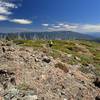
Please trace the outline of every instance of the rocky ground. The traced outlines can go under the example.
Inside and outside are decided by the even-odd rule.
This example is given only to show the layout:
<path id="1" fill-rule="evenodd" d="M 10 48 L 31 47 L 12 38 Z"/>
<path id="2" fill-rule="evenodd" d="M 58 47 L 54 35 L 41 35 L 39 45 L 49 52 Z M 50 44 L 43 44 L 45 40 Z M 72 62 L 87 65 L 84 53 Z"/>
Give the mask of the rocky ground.
<path id="1" fill-rule="evenodd" d="M 20 46 L 15 44 L 11 42 L 4 42 L 0 41 L 0 100 L 100 100 L 100 79 L 99 75 L 98 77 L 91 73 L 86 74 L 79 70 L 81 66 L 81 64 L 72 65 L 61 61 L 63 60 L 59 58 L 61 57 L 54 59 L 50 54 L 49 56 L 47 52 L 43 52 L 45 51 L 41 49 L 35 49 L 32 47 Z M 71 57 L 71 55 L 69 54 L 67 54 L 67 58 L 64 59 L 67 59 Z M 45 48 L 48 52 L 52 49 L 49 48 Z M 94 67 L 92 65 L 88 66 L 90 67 L 89 69 Z M 74 59 L 79 60 L 81 60 L 77 57 Z"/>

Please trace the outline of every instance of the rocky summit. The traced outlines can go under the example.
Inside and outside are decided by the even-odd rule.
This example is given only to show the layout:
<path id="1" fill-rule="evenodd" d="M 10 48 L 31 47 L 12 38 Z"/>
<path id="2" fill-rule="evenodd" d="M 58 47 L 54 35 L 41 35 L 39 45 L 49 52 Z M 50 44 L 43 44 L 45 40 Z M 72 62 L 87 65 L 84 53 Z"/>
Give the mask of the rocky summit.
<path id="1" fill-rule="evenodd" d="M 100 70 L 100 66 L 95 68 L 95 64 L 100 64 L 100 60 L 96 59 L 92 60 L 93 56 L 95 58 L 96 56 L 94 52 L 95 51 L 91 51 L 90 47 L 94 45 L 91 45 L 91 42 L 87 44 L 82 44 L 85 42 L 78 42 L 80 41 L 74 42 L 65 42 L 55 41 L 54 46 L 55 47 L 49 47 L 46 43 L 48 42 L 45 42 L 41 41 L 42 45 L 38 42 L 28 41 L 28 39 L 26 43 L 26 41 L 0 41 L 0 100 L 100 100 L 100 74 L 99 76 Z M 96 49 L 94 48 L 99 55 L 100 47 L 97 42 L 97 44 Z M 86 57 L 90 57 L 92 59 L 84 58 Z M 58 47 L 59 44 L 59 49 Z M 64 51 L 66 50 L 67 52 Z"/>

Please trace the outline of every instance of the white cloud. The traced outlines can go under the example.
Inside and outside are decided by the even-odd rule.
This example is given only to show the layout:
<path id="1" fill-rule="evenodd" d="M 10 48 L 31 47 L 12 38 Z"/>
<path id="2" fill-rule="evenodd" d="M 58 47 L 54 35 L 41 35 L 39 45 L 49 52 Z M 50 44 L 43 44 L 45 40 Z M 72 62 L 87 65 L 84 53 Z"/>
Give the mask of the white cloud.
<path id="1" fill-rule="evenodd" d="M 6 20 L 10 22 L 21 24 L 30 24 L 33 22 L 31 20 L 23 19 L 25 18 L 21 19 L 19 19 L 13 18 L 15 19 L 10 19 L 10 17 L 8 17 L 11 13 L 12 15 L 12 9 L 18 8 L 20 6 L 18 5 L 17 5 L 11 2 L 11 1 L 15 1 L 13 0 L 0 0 L 0 21 L 5 21 Z M 17 1 L 18 0 L 16 0 L 16 1 Z M 21 1 L 22 0 L 20 0 L 20 1 Z"/>
<path id="2" fill-rule="evenodd" d="M 71 30 L 76 29 L 80 26 L 76 25 L 72 25 L 66 24 L 61 27 L 63 27 L 69 30 L 73 29 Z"/>
<path id="3" fill-rule="evenodd" d="M 87 24 L 82 26 L 79 28 L 85 32 L 100 32 L 100 24 Z"/>
<path id="4" fill-rule="evenodd" d="M 50 25 L 48 24 L 42 24 L 42 26 L 48 27 Z"/>
<path id="5" fill-rule="evenodd" d="M 47 29 L 49 30 L 58 31 L 62 30 L 61 31 L 65 30 L 63 31 L 76 31 L 79 27 L 79 25 L 77 24 L 69 24 L 59 23 L 61 24 L 58 24 L 54 25 L 56 24 L 51 24 L 49 28 Z"/>
<path id="6" fill-rule="evenodd" d="M 9 19 L 8 18 L 7 16 L 0 15 L 0 21 L 4 21 Z"/>
<path id="7" fill-rule="evenodd" d="M 23 19 L 12 19 L 8 21 L 13 22 L 19 24 L 31 24 L 33 22 L 31 20 Z"/>
<path id="8" fill-rule="evenodd" d="M 7 15 L 12 13 L 9 11 L 7 11 L 9 10 L 4 7 L 0 7 L 0 14 L 6 14 Z"/>
<path id="9" fill-rule="evenodd" d="M 57 25 L 62 26 L 64 25 L 64 23 L 60 23 Z"/>
<path id="10" fill-rule="evenodd" d="M 53 31 L 73 31 L 86 33 L 87 32 L 100 32 L 100 24 L 75 24 L 77 23 L 73 24 L 69 24 L 62 23 L 58 24 L 55 24 L 57 25 L 53 24 L 49 25 L 51 27 L 48 27 L 48 30 Z"/>
<path id="11" fill-rule="evenodd" d="M 2 15 L 0 15 L 0 21 L 7 21 L 20 24 L 31 24 L 33 22 L 31 20 L 23 19 L 11 19 L 6 16 Z"/>
<path id="12" fill-rule="evenodd" d="M 51 27 L 55 28 L 60 28 L 62 26 L 57 25 L 55 25 Z"/>
<path id="13" fill-rule="evenodd" d="M 15 9 L 13 8 L 18 8 L 16 7 L 18 6 L 13 3 L 7 2 L 0 0 L 0 14 L 4 14 L 8 15 L 13 13 L 9 10 Z"/>

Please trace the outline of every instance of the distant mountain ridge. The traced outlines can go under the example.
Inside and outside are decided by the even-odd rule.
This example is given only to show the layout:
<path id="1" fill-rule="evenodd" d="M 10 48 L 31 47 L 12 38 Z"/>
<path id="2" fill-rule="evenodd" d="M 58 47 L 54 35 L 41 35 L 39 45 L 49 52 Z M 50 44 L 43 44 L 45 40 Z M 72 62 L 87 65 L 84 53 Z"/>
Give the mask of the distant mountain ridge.
<path id="1" fill-rule="evenodd" d="M 25 32 L 11 33 L 0 33 L 0 38 L 4 38 L 15 39 L 13 38 L 20 39 L 27 39 L 25 40 L 29 39 L 33 40 L 34 39 L 40 39 L 55 40 L 59 40 L 74 39 L 81 39 L 90 40 L 94 40 L 95 38 L 94 37 L 87 34 L 82 34 L 77 32 L 69 31 L 53 31 L 51 32 Z"/>
<path id="2" fill-rule="evenodd" d="M 100 32 L 95 32 L 97 33 L 87 33 L 87 34 L 97 38 L 100 38 Z"/>

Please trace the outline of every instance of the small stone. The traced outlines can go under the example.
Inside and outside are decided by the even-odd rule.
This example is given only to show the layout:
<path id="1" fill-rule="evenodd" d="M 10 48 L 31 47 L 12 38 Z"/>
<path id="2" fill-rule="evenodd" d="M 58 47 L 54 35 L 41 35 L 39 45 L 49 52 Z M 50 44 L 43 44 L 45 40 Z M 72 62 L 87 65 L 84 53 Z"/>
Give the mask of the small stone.
<path id="1" fill-rule="evenodd" d="M 42 61 L 47 62 L 45 63 L 50 63 L 51 60 L 46 56 L 45 56 Z"/>
<path id="2" fill-rule="evenodd" d="M 35 58 L 35 62 L 39 62 L 39 59 L 37 58 Z"/>
<path id="3" fill-rule="evenodd" d="M 25 99 L 26 100 L 37 100 L 38 99 L 37 95 L 32 95 L 34 96 L 28 95 L 30 96 L 26 96 Z"/>
<path id="4" fill-rule="evenodd" d="M 72 57 L 72 54 L 67 54 L 67 57 L 70 57 L 68 58 Z"/>
<path id="5" fill-rule="evenodd" d="M 67 100 L 65 97 L 64 100 Z"/>
<path id="6" fill-rule="evenodd" d="M 3 46 L 2 50 L 4 54 L 5 52 L 6 51 L 4 47 Z"/>
<path id="7" fill-rule="evenodd" d="M 80 61 L 82 60 L 78 57 L 75 57 L 76 60 Z"/>
<path id="8" fill-rule="evenodd" d="M 46 75 L 43 75 L 40 77 L 44 80 L 46 80 Z"/>
<path id="9" fill-rule="evenodd" d="M 100 88 L 100 78 L 98 77 L 97 77 L 94 82 L 93 82 L 96 87 Z"/>
<path id="10" fill-rule="evenodd" d="M 38 98 L 37 95 L 33 95 L 35 96 L 30 96 L 35 100 L 39 99 Z"/>

